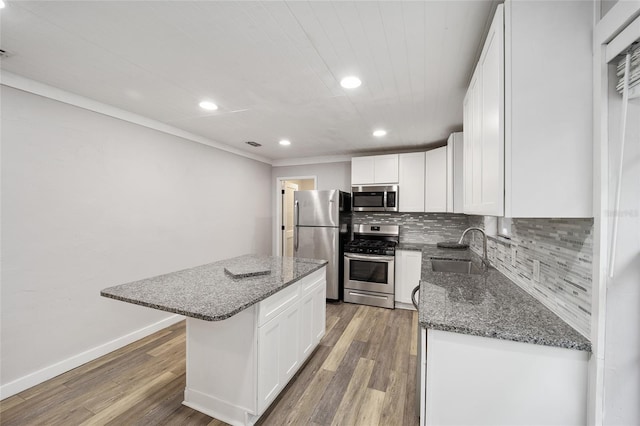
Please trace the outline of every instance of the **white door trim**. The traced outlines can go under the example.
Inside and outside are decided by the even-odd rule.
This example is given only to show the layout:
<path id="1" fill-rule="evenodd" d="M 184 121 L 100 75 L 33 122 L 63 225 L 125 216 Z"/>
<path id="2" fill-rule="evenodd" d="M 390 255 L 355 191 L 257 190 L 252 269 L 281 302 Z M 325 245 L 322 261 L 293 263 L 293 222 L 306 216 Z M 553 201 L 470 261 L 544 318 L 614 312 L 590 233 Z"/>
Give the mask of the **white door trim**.
<path id="1" fill-rule="evenodd" d="M 273 242 L 272 251 L 273 256 L 282 256 L 282 240 L 281 235 L 282 219 L 281 192 L 282 184 L 284 181 L 297 180 L 306 180 L 313 179 L 314 183 L 314 188 L 318 190 L 318 185 L 317 176 L 291 176 L 287 177 L 276 177 L 275 181 L 275 185 L 272 202 L 275 208 L 274 222 L 275 224 L 273 228 L 272 239 Z"/>

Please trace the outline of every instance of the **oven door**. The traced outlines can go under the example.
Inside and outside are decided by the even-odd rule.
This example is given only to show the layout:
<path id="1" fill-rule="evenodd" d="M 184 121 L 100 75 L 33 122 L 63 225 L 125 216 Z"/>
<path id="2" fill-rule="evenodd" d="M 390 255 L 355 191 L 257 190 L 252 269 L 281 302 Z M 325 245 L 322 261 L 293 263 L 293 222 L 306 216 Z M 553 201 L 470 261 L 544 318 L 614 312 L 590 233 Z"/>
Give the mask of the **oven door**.
<path id="1" fill-rule="evenodd" d="M 390 256 L 345 253 L 344 258 L 344 288 L 369 291 L 394 295 L 395 289 L 395 256 Z"/>

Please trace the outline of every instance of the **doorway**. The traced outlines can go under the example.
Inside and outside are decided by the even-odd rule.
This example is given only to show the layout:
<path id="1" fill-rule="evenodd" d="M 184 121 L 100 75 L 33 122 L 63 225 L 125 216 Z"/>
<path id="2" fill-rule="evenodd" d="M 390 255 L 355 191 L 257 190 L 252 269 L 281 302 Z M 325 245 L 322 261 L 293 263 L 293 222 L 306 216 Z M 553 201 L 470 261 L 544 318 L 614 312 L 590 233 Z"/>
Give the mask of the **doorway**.
<path id="1" fill-rule="evenodd" d="M 289 178 L 278 178 L 276 183 L 277 187 L 277 211 L 276 215 L 277 219 L 276 230 L 276 254 L 285 257 L 292 257 L 294 254 L 294 225 L 295 221 L 294 214 L 294 192 L 304 190 L 312 190 L 316 189 L 316 177 L 291 177 Z"/>

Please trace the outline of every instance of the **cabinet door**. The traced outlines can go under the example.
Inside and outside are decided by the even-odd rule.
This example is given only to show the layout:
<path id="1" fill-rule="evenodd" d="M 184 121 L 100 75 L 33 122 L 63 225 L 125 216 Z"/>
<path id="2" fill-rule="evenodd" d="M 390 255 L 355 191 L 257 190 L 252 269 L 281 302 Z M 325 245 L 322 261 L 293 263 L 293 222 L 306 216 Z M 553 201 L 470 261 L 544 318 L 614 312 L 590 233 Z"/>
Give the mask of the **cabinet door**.
<path id="1" fill-rule="evenodd" d="M 425 212 L 447 212 L 447 146 L 425 152 Z"/>
<path id="2" fill-rule="evenodd" d="M 482 154 L 480 159 L 481 165 L 481 200 L 480 213 L 486 215 L 503 216 L 504 212 L 504 37 L 503 8 L 499 7 L 497 11 L 489 31 L 479 63 L 482 70 L 480 77 L 482 90 L 481 109 L 482 114 L 481 125 Z"/>
<path id="3" fill-rule="evenodd" d="M 296 304 L 282 313 L 280 318 L 281 326 L 281 330 L 279 344 L 280 348 L 279 364 L 278 368 L 280 376 L 280 381 L 283 387 L 297 370 L 301 361 L 300 354 L 300 304 Z"/>
<path id="4" fill-rule="evenodd" d="M 326 326 L 326 281 L 322 280 L 313 291 L 313 315 L 312 328 L 314 340 L 314 348 L 320 341 L 325 334 Z"/>
<path id="5" fill-rule="evenodd" d="M 414 153 L 399 154 L 399 184 L 401 191 L 399 202 L 399 212 L 421 212 L 425 211 L 424 199 L 425 193 L 424 187 L 425 183 L 424 173 L 425 169 L 425 156 L 423 152 Z"/>
<path id="6" fill-rule="evenodd" d="M 280 389 L 284 386 L 281 380 L 279 365 L 282 351 L 280 345 L 282 330 L 282 324 L 277 317 L 259 328 L 258 335 L 258 411 L 262 412 L 277 395 Z"/>
<path id="7" fill-rule="evenodd" d="M 499 5 L 469 87 L 464 105 L 464 125 L 465 129 L 464 142 L 464 213 L 484 215 L 500 216 L 504 215 L 504 29 L 503 6 Z"/>
<path id="8" fill-rule="evenodd" d="M 410 305 L 412 304 L 411 297 L 411 292 L 419 283 L 421 274 L 422 254 L 420 251 L 396 250 L 396 286 L 395 301 Z"/>
<path id="9" fill-rule="evenodd" d="M 353 157 L 351 163 L 351 181 L 352 185 L 363 184 L 370 184 L 374 183 L 374 157 Z"/>
<path id="10" fill-rule="evenodd" d="M 260 413 L 269 405 L 296 372 L 301 362 L 300 353 L 300 304 L 296 303 L 258 329 L 258 409 Z"/>
<path id="11" fill-rule="evenodd" d="M 398 154 L 386 155 L 374 156 L 374 183 L 398 183 L 399 173 Z"/>
<path id="12" fill-rule="evenodd" d="M 457 132 L 451 134 L 448 140 L 447 147 L 447 212 L 454 213 L 463 213 L 463 172 L 464 168 L 463 159 L 463 132 Z M 464 107 L 466 115 L 466 98 Z"/>
<path id="13" fill-rule="evenodd" d="M 315 346 L 314 325 L 314 315 L 315 303 L 313 291 L 303 296 L 300 303 L 301 307 L 300 318 L 301 316 L 300 327 L 301 359 L 304 360 L 311 353 Z"/>
<path id="14" fill-rule="evenodd" d="M 466 213 L 472 211 L 473 195 L 473 173 L 472 150 L 474 134 L 473 128 L 474 120 L 473 116 L 474 112 L 473 104 L 477 82 L 476 74 L 473 75 L 463 103 L 463 129 L 464 133 L 463 140 L 463 150 L 464 152 L 462 177 L 463 175 L 463 211 Z"/>

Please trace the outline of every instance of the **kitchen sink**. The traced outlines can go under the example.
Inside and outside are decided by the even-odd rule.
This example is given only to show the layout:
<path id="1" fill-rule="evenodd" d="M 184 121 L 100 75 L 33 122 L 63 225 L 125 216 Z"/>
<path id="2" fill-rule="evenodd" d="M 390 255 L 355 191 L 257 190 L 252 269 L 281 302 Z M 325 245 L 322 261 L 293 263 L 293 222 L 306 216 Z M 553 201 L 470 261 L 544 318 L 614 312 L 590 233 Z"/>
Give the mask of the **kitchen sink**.
<path id="1" fill-rule="evenodd" d="M 481 274 L 482 270 L 474 265 L 472 263 L 470 260 L 455 260 L 435 259 L 431 259 L 433 272 L 447 272 L 469 274 Z"/>

